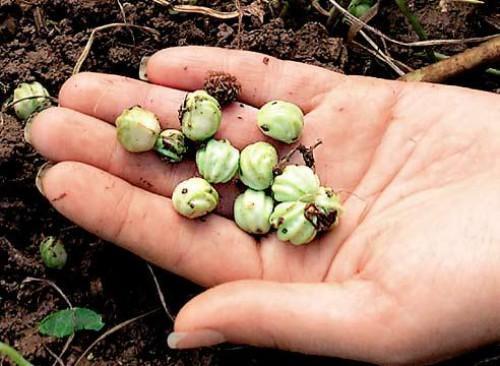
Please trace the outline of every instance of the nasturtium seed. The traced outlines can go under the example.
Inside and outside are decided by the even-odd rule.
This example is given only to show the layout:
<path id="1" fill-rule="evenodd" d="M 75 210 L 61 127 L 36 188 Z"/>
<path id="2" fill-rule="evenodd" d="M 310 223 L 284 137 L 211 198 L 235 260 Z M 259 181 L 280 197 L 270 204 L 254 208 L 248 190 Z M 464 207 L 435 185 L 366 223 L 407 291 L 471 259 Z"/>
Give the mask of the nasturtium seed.
<path id="1" fill-rule="evenodd" d="M 264 134 L 276 140 L 289 144 L 298 140 L 301 136 L 304 124 L 304 118 L 302 110 L 294 104 L 283 101 L 271 101 L 263 106 L 258 112 L 257 115 L 258 126 L 262 132 Z"/>
<path id="2" fill-rule="evenodd" d="M 274 210 L 270 218 L 270 223 L 277 231 L 277 235 L 278 239 L 285 242 L 289 242 L 295 245 L 301 245 L 309 243 L 315 238 L 317 231 L 313 225 L 305 216 L 305 209 L 307 204 L 305 202 L 295 201 L 293 202 L 284 202 L 277 205 Z"/>
<path id="3" fill-rule="evenodd" d="M 314 200 L 306 205 L 305 214 L 306 218 L 314 225 L 318 232 L 322 232 L 330 230 L 334 226 L 338 224 L 341 215 L 343 211 L 343 208 L 338 195 L 330 187 L 320 187 L 319 192 L 315 195 Z"/>
<path id="4" fill-rule="evenodd" d="M 177 163 L 182 161 L 185 153 L 188 151 L 187 146 L 184 135 L 181 131 L 174 129 L 168 129 L 161 132 L 157 139 L 155 143 L 154 150 L 165 160 L 172 163 Z"/>
<path id="5" fill-rule="evenodd" d="M 183 216 L 192 219 L 203 216 L 215 210 L 219 202 L 219 195 L 215 188 L 210 185 L 204 178 L 193 177 L 178 184 L 173 193 L 172 198 L 173 205 L 176 211 Z"/>
<path id="6" fill-rule="evenodd" d="M 271 188 L 276 201 L 282 202 L 286 202 L 300 200 L 306 202 L 312 201 L 319 190 L 320 186 L 320 182 L 318 177 L 311 168 L 304 166 L 288 165 L 281 174 L 275 177 L 274 182 Z"/>
<path id="7" fill-rule="evenodd" d="M 190 93 L 188 93 L 179 112 L 179 117 L 182 129 L 182 131 L 187 138 L 193 141 L 204 141 L 213 137 L 218 130 L 220 126 L 222 115 L 221 107 L 218 101 L 204 90 L 200 90 Z"/>
<path id="8" fill-rule="evenodd" d="M 225 183 L 229 181 L 234 177 L 238 170 L 239 164 L 239 151 L 227 140 L 219 140 L 211 139 L 207 144 L 197 151 L 196 158 L 196 163 L 198 170 L 202 177 L 210 183 Z"/>
<path id="9" fill-rule="evenodd" d="M 62 242 L 54 237 L 50 236 L 44 239 L 40 244 L 39 248 L 41 257 L 46 267 L 53 269 L 61 269 L 66 265 L 68 255 Z"/>
<path id="10" fill-rule="evenodd" d="M 120 143 L 127 151 L 137 153 L 152 150 L 160 133 L 160 125 L 158 120 L 154 113 L 144 109 L 139 106 L 135 106 L 122 112 L 122 114 L 116 119 L 117 137 Z"/>
<path id="11" fill-rule="evenodd" d="M 26 120 L 35 113 L 47 108 L 51 105 L 50 97 L 48 91 L 38 82 L 34 82 L 30 83 L 22 83 L 14 90 L 12 102 L 14 110 L 19 119 Z M 41 98 L 33 98 L 38 96 Z"/>
<path id="12" fill-rule="evenodd" d="M 278 163 L 278 155 L 276 149 L 271 144 L 264 142 L 259 142 L 246 146 L 240 154 L 240 179 L 245 185 L 255 190 L 264 190 L 271 186 L 274 178 L 273 170 Z"/>
<path id="13" fill-rule="evenodd" d="M 265 234 L 269 232 L 271 225 L 269 220 L 274 208 L 274 202 L 272 198 L 268 196 L 262 191 L 256 191 L 248 188 L 244 193 L 240 194 L 236 199 L 234 205 L 234 218 L 237 225 L 243 230 L 252 234 Z"/>

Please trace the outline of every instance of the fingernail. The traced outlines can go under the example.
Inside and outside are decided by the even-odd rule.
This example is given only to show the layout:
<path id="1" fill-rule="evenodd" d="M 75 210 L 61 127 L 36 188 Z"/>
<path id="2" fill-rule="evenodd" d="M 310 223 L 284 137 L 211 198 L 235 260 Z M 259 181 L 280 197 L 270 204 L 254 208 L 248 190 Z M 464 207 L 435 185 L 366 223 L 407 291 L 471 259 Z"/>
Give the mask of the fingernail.
<path id="1" fill-rule="evenodd" d="M 42 179 L 46 173 L 54 164 L 51 162 L 45 162 L 39 169 L 35 179 L 35 184 L 40 193 L 45 196 L 43 189 Z"/>
<path id="2" fill-rule="evenodd" d="M 28 144 L 32 145 L 31 134 L 31 130 L 33 119 L 34 118 L 29 118 L 26 123 L 24 129 L 24 139 Z"/>
<path id="3" fill-rule="evenodd" d="M 225 337 L 219 332 L 212 330 L 204 329 L 202 330 L 198 330 L 187 332 L 174 332 L 170 333 L 167 339 L 167 345 L 172 349 L 185 349 L 203 347 L 207 347 L 212 346 L 223 343 L 226 341 Z"/>
<path id="4" fill-rule="evenodd" d="M 144 81 L 148 81 L 147 72 L 147 66 L 148 62 L 151 57 L 149 56 L 143 56 L 140 62 L 139 71 L 139 79 Z"/>

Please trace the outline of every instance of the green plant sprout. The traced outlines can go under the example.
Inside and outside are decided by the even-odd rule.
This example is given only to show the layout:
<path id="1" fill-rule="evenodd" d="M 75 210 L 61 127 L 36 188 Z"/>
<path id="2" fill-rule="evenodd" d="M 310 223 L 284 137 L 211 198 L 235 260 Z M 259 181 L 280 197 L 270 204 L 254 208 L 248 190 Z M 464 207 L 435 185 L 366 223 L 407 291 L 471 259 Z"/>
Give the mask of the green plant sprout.
<path id="1" fill-rule="evenodd" d="M 60 338 L 71 336 L 76 332 L 82 330 L 87 330 L 100 331 L 104 326 L 101 315 L 98 314 L 92 310 L 85 308 L 74 307 L 54 312 L 50 314 L 42 320 L 39 326 L 39 332 L 44 335 Z"/>
<path id="2" fill-rule="evenodd" d="M 12 347 L 0 341 L 0 354 L 4 355 L 8 358 L 15 364 L 19 366 L 34 366 L 30 362 L 25 359 L 19 352 Z"/>

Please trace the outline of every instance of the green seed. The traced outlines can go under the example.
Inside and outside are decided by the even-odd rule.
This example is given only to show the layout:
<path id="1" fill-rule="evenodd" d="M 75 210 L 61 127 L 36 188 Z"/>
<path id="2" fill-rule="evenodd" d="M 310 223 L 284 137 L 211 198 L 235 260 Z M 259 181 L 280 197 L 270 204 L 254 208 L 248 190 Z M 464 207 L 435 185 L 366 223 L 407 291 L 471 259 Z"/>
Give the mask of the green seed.
<path id="1" fill-rule="evenodd" d="M 235 221 L 240 228 L 245 231 L 252 234 L 266 234 L 270 229 L 270 217 L 273 211 L 274 205 L 273 199 L 265 194 L 263 191 L 255 191 L 251 189 L 247 189 L 244 193 L 238 196 L 234 204 L 234 217 Z"/>
<path id="2" fill-rule="evenodd" d="M 196 153 L 196 162 L 199 173 L 210 183 L 225 183 L 229 181 L 234 177 L 238 170 L 239 162 L 239 151 L 231 145 L 231 143 L 227 140 L 218 140 L 212 139 L 202 148 Z"/>
<path id="3" fill-rule="evenodd" d="M 33 113 L 38 112 L 49 107 L 51 104 L 48 91 L 38 82 L 34 82 L 30 83 L 22 83 L 14 90 L 12 104 L 16 114 L 20 119 L 25 120 L 29 118 Z M 25 99 L 26 98 L 35 97 L 37 96 L 41 96 L 41 98 Z"/>
<path id="4" fill-rule="evenodd" d="M 122 146 L 129 152 L 143 152 L 152 150 L 160 133 L 160 125 L 158 119 L 153 113 L 138 106 L 136 106 L 126 110 L 116 119 L 117 137 Z"/>
<path id="5" fill-rule="evenodd" d="M 187 138 L 193 141 L 204 141 L 214 136 L 219 129 L 222 117 L 222 113 L 220 105 L 216 99 L 211 96 L 204 90 L 199 90 L 188 94 L 180 110 L 179 116 L 182 128 L 182 131 Z"/>
<path id="6" fill-rule="evenodd" d="M 286 202 L 278 204 L 275 208 L 270 218 L 270 223 L 277 231 L 277 235 L 279 240 L 286 242 L 288 241 L 295 245 L 301 245 L 309 243 L 315 238 L 317 231 L 313 225 L 305 216 L 305 209 L 307 204 L 299 201 L 293 202 Z"/>
<path id="7" fill-rule="evenodd" d="M 192 219 L 203 216 L 215 210 L 219 202 L 219 196 L 216 190 L 204 179 L 196 177 L 181 182 L 175 189 L 172 196 L 173 205 L 176 211 L 183 216 Z"/>
<path id="8" fill-rule="evenodd" d="M 276 177 L 272 186 L 272 190 L 274 195 L 274 199 L 280 202 L 287 202 L 300 200 L 304 202 L 311 202 L 319 190 L 320 186 L 320 182 L 318 176 L 314 173 L 312 169 L 306 166 L 300 166 L 290 165 L 285 168 L 282 174 Z"/>
<path id="9" fill-rule="evenodd" d="M 343 211 L 343 208 L 338 195 L 330 187 L 320 187 L 320 188 L 313 201 L 306 206 L 306 210 L 305 217 L 314 225 L 318 232 L 322 232 L 330 230 L 334 226 L 338 224 L 341 215 Z"/>
<path id="10" fill-rule="evenodd" d="M 274 177 L 273 170 L 278 163 L 278 155 L 275 148 L 272 145 L 265 142 L 257 142 L 244 148 L 240 155 L 240 179 L 245 185 L 255 190 L 264 190 L 271 186 Z"/>
<path id="11" fill-rule="evenodd" d="M 42 241 L 40 245 L 40 251 L 41 257 L 44 263 L 48 268 L 53 269 L 61 269 L 65 266 L 67 259 L 67 253 L 62 242 L 54 237 L 53 236 L 49 236 Z"/>
<path id="12" fill-rule="evenodd" d="M 174 129 L 169 129 L 162 131 L 156 141 L 154 148 L 160 156 L 169 162 L 173 163 L 177 163 L 182 161 L 185 153 L 187 152 L 187 148 L 185 138 L 182 132 L 178 130 Z"/>
<path id="13" fill-rule="evenodd" d="M 304 122 L 303 113 L 299 107 L 291 103 L 282 101 L 271 101 L 263 106 L 259 111 L 257 115 L 258 125 L 260 129 L 264 134 L 284 143 L 290 144 L 298 140 L 302 133 Z"/>

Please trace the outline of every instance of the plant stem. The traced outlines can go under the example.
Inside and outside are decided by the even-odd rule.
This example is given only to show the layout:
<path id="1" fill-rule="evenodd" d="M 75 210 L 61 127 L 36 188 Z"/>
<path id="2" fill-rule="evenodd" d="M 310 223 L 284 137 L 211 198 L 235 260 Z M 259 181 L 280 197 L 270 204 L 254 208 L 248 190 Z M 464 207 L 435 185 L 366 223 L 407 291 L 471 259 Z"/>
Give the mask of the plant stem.
<path id="1" fill-rule="evenodd" d="M 4 354 L 6 356 L 17 365 L 20 366 L 33 366 L 32 364 L 25 359 L 24 359 L 22 355 L 13 348 L 6 344 L 0 341 L 0 354 Z"/>
<path id="2" fill-rule="evenodd" d="M 500 70 L 495 68 L 489 68 L 485 70 L 485 73 L 495 76 L 500 77 Z M 434 52 L 435 55 L 438 60 L 441 61 L 449 58 L 450 56 L 438 52 Z"/>
<path id="3" fill-rule="evenodd" d="M 420 40 L 427 40 L 428 38 L 427 34 L 423 28 L 418 18 L 412 13 L 407 4 L 407 0 L 395 0 L 396 3 L 400 9 L 400 10 L 407 19 L 411 25 L 413 29 L 418 36 Z M 426 50 L 427 55 L 432 61 L 436 62 L 438 60 L 435 54 L 432 50 Z"/>

